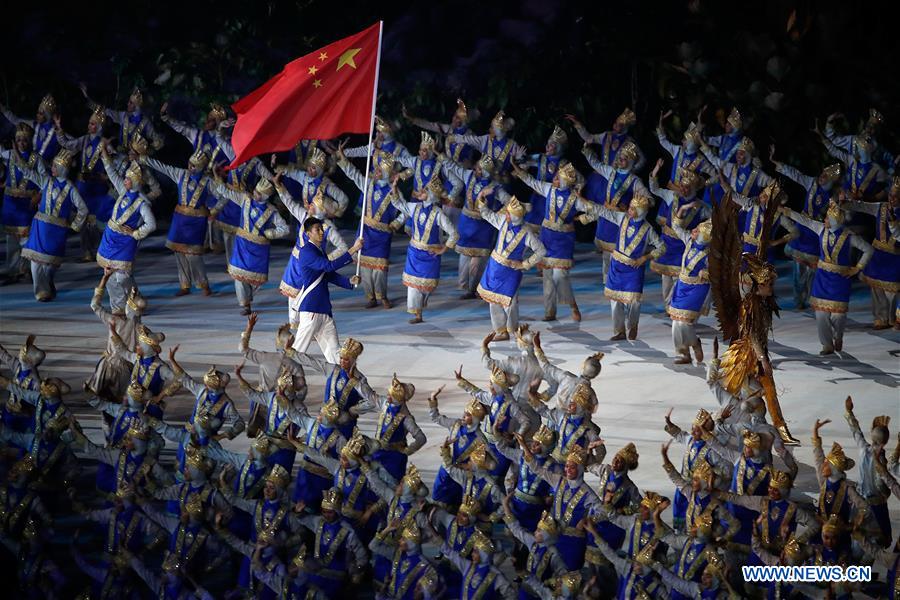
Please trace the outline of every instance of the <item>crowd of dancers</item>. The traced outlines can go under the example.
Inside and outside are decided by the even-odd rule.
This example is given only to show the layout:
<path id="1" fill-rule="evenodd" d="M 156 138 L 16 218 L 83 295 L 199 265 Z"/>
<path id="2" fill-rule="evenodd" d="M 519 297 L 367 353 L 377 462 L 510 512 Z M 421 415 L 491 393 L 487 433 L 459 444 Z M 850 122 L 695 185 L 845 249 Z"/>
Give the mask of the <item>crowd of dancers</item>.
<path id="1" fill-rule="evenodd" d="M 900 591 L 900 542 L 894 545 L 887 502 L 900 495 L 900 444 L 893 448 L 886 415 L 863 433 L 848 396 L 845 416 L 860 453 L 856 462 L 835 442 L 826 453 L 820 433 L 828 421 L 815 422 L 812 442 L 820 497 L 814 505 L 790 493 L 798 468 L 778 401 L 766 344 L 775 312 L 773 250 L 782 244 L 794 262 L 795 306 L 813 308 L 823 355 L 840 352 L 854 277 L 871 287 L 875 329 L 899 326 L 895 297 L 900 289 L 900 177 L 889 178 L 896 162 L 875 138 L 884 119 L 874 110 L 859 136 L 836 136 L 831 117 L 820 139 L 837 162 L 810 177 L 768 155 L 776 171 L 806 190 L 802 211 L 790 210 L 781 182 L 765 172 L 736 108 L 727 116 L 721 136 L 705 136 L 703 110 L 677 145 L 669 141 L 662 113 L 657 135 L 673 166 L 661 185 L 659 159 L 645 184 L 637 173 L 646 157 L 627 133 L 637 117 L 626 109 L 607 132 L 593 134 L 573 116 L 566 117 L 584 143 L 582 154 L 593 172 L 585 178 L 566 157 L 568 134 L 557 125 L 541 154 L 531 155 L 511 137 L 515 121 L 499 111 L 485 136 L 472 133 L 462 100 L 447 124 L 402 115 L 422 131 L 418 153 L 411 154 L 393 137 L 398 125 L 377 117 L 373 147 L 348 148 L 346 142 L 303 140 L 286 156 L 258 157 L 230 171 L 229 115 L 215 104 L 199 129 L 174 120 L 163 105 L 160 118 L 193 145 L 186 169 L 150 157 L 164 143 L 136 89 L 122 113 L 100 107 L 82 89 L 92 111 L 86 136 L 66 135 L 54 99 L 46 97 L 33 121 L 2 112 L 16 126 L 15 147 L 3 150 L 7 170 L 2 211 L 10 284 L 30 275 L 37 301 L 52 301 L 69 230 L 80 231 L 83 257 L 104 269 L 90 306 L 108 330 L 108 345 L 83 390 L 104 419 L 103 442 L 89 440 L 66 405 L 67 384 L 40 370 L 45 354 L 30 336 L 15 356 L 2 349 L 4 483 L 0 491 L 0 538 L 15 560 L 16 584 L 23 597 L 66 597 L 86 587 L 90 598 L 157 597 L 333 598 L 372 590 L 382 598 L 723 598 L 739 596 L 850 598 L 855 592 L 894 598 Z M 576 223 L 597 222 L 595 240 L 602 257 L 604 294 L 611 302 L 613 341 L 637 339 L 646 265 L 660 275 L 678 363 L 707 362 L 707 382 L 714 398 L 685 430 L 666 417 L 659 423 L 683 451 L 678 467 L 662 446 L 663 465 L 675 489 L 640 491 L 630 478 L 640 459 L 633 442 L 609 454 L 594 415 L 603 353 L 587 355 L 579 373 L 564 371 L 546 356 L 539 333 L 518 322 L 518 292 L 526 270 L 540 269 L 547 322 L 565 305 L 576 322 L 582 317 L 571 286 Z M 412 324 L 421 323 L 447 251 L 457 251 L 462 298 L 488 302 L 492 332 L 482 341 L 483 374 L 454 373 L 457 385 L 473 397 L 460 416 L 441 413 L 439 388 L 428 395 L 429 417 L 449 432 L 439 451 L 442 465 L 429 489 L 414 462 L 427 440 L 408 406 L 417 390 L 396 374 L 386 390 L 373 390 L 359 366 L 365 331 L 339 341 L 327 286 L 362 287 L 368 308 L 391 308 L 387 279 L 393 235 L 405 229 L 410 238 L 402 277 Z M 221 248 L 247 323 L 238 343 L 243 360 L 259 365 L 256 378 L 245 379 L 243 361 L 233 373 L 242 398 L 233 402 L 230 375 L 211 366 L 202 376 L 182 369 L 174 346 L 163 356 L 164 333 L 149 329 L 134 272 L 141 242 L 158 226 L 153 207 L 162 190 L 153 173 L 172 180 L 178 194 L 165 245 L 175 253 L 180 296 L 210 290 L 204 256 Z M 276 331 L 274 351 L 253 349 L 254 297 L 268 279 L 270 244 L 296 227 L 298 234 L 279 288 L 288 300 L 288 321 Z M 886 579 L 868 584 L 746 583 L 740 565 L 873 565 L 887 569 Z M 335 221 L 351 207 L 349 197 L 330 178 L 339 170 L 359 188 L 360 232 L 348 246 Z M 693 325 L 714 304 L 727 348 L 707 358 Z M 196 399 L 188 423 L 167 422 L 166 399 L 181 393 Z M 852 219 L 850 211 L 875 217 L 872 240 Z M 519 354 L 496 358 L 491 344 L 513 339 Z M 248 452 L 236 455 L 219 442 L 245 436 Z M 325 384 L 322 397 L 308 398 L 308 376 Z M 374 429 L 359 428 L 358 416 L 377 413 Z M 65 549 L 53 532 L 76 527 Z M 359 277 L 338 273 L 357 256 Z M 368 157 L 373 165 L 368 177 L 352 161 Z M 109 120 L 119 124 L 118 137 L 107 137 Z M 166 445 L 176 448 L 174 462 L 160 453 Z M 514 193 L 521 184 L 532 191 L 520 200 Z M 324 357 L 308 354 L 315 339 Z M 846 478 L 858 461 L 858 481 Z"/>

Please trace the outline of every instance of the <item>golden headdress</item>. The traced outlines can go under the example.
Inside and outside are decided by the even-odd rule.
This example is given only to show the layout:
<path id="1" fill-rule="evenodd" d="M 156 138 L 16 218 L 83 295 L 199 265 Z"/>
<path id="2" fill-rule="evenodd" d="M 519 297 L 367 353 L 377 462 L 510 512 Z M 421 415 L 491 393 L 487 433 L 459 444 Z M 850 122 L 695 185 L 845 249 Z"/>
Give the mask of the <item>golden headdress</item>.
<path id="1" fill-rule="evenodd" d="M 842 168 L 840 163 L 835 163 L 826 167 L 822 170 L 822 174 L 828 181 L 833 182 L 837 181 L 841 176 Z"/>
<path id="2" fill-rule="evenodd" d="M 756 152 L 756 148 L 754 143 L 748 136 L 744 136 L 738 144 L 735 150 L 741 150 L 748 154 L 752 157 Z"/>
<path id="3" fill-rule="evenodd" d="M 547 447 L 552 446 L 555 440 L 555 432 L 542 423 L 538 430 L 533 434 L 532 439 L 543 446 Z"/>
<path id="4" fill-rule="evenodd" d="M 491 371 L 490 382 L 504 389 L 510 387 L 510 378 L 504 370 L 496 364 L 492 366 Z"/>
<path id="5" fill-rule="evenodd" d="M 126 301 L 127 307 L 136 312 L 140 312 L 146 308 L 147 303 L 145 299 L 141 294 L 137 286 L 135 284 L 131 289 Z"/>
<path id="6" fill-rule="evenodd" d="M 158 353 L 161 349 L 160 343 L 165 340 L 164 334 L 152 332 L 145 324 L 139 325 L 137 330 L 139 343 L 141 343 L 151 347 Z"/>
<path id="7" fill-rule="evenodd" d="M 752 450 L 759 450 L 761 446 L 762 441 L 760 436 L 758 433 L 751 430 L 744 430 L 742 437 L 743 447 L 748 448 Z"/>
<path id="8" fill-rule="evenodd" d="M 494 551 L 494 547 L 492 541 L 484 533 L 477 529 L 472 533 L 473 549 L 477 550 L 481 553 L 492 554 Z"/>
<path id="9" fill-rule="evenodd" d="M 348 358 L 355 361 L 363 351 L 364 348 L 362 344 L 353 338 L 347 337 L 341 347 L 339 353 L 341 358 Z"/>
<path id="10" fill-rule="evenodd" d="M 74 153 L 64 148 L 59 150 L 53 161 L 53 164 L 64 169 L 68 169 L 74 157 Z"/>
<path id="11" fill-rule="evenodd" d="M 579 445 L 575 445 L 573 449 L 569 452 L 566 458 L 566 463 L 572 463 L 580 466 L 584 466 L 586 462 L 588 453 L 586 449 Z"/>
<path id="12" fill-rule="evenodd" d="M 854 145 L 861 150 L 866 152 L 871 155 L 875 148 L 876 144 L 875 140 L 868 134 L 865 133 L 857 135 L 854 139 Z"/>
<path id="13" fill-rule="evenodd" d="M 305 544 L 302 544 L 296 554 L 292 560 L 292 565 L 299 571 L 304 571 L 307 555 L 307 548 Z"/>
<path id="14" fill-rule="evenodd" d="M 477 441 L 473 443 L 473 447 L 469 457 L 473 464 L 478 468 L 482 470 L 489 470 L 493 464 L 493 460 L 489 455 L 487 447 L 483 442 Z"/>
<path id="15" fill-rule="evenodd" d="M 201 149 L 197 149 L 197 151 L 192 154 L 189 160 L 189 165 L 194 167 L 198 170 L 201 171 L 205 170 L 209 162 L 209 156 Z"/>
<path id="16" fill-rule="evenodd" d="M 468 112 L 466 104 L 463 100 L 458 98 L 457 101 L 457 108 L 454 114 L 458 116 L 464 121 L 468 121 Z"/>
<path id="17" fill-rule="evenodd" d="M 143 104 L 143 95 L 141 90 L 136 85 L 131 93 L 129 98 L 132 103 L 134 103 L 137 107 L 141 107 Z"/>
<path id="18" fill-rule="evenodd" d="M 568 137 L 566 132 L 557 125 L 555 125 L 553 130 L 551 134 L 548 139 L 548 143 L 554 143 L 557 147 L 557 151 L 562 151 L 563 147 L 568 144 Z"/>
<path id="19" fill-rule="evenodd" d="M 585 411 L 592 411 L 594 407 L 593 401 L 592 388 L 587 382 L 581 382 L 576 386 L 571 398 L 573 402 Z"/>
<path id="20" fill-rule="evenodd" d="M 789 473 L 779 470 L 772 470 L 770 477 L 770 486 L 782 490 L 787 490 L 791 488 L 793 483 L 792 479 Z"/>
<path id="21" fill-rule="evenodd" d="M 279 389 L 289 389 L 293 388 L 294 382 L 293 375 L 286 369 L 282 369 L 279 375 L 275 386 Z"/>
<path id="22" fill-rule="evenodd" d="M 286 489 L 290 482 L 290 473 L 285 468 L 285 467 L 279 464 L 275 464 L 266 478 L 266 482 L 271 482 L 274 486 L 280 489 Z"/>
<path id="23" fill-rule="evenodd" d="M 340 509 L 342 502 L 342 498 L 340 490 L 336 487 L 332 487 L 324 493 L 321 505 L 322 510 L 338 511 Z"/>
<path id="24" fill-rule="evenodd" d="M 657 493 L 652 491 L 647 491 L 641 501 L 640 505 L 647 508 L 652 511 L 662 504 L 665 498 Z"/>
<path id="25" fill-rule="evenodd" d="M 617 156 L 622 156 L 626 160 L 633 164 L 637 160 L 638 154 L 638 148 L 634 142 L 629 139 L 625 141 L 618 151 Z"/>
<path id="26" fill-rule="evenodd" d="M 694 518 L 694 524 L 699 532 L 707 537 L 711 534 L 713 527 L 713 515 L 712 511 L 705 511 Z"/>
<path id="27" fill-rule="evenodd" d="M 472 518 L 478 515 L 481 509 L 480 502 L 475 498 L 471 496 L 465 496 L 460 506 L 458 512 L 462 513 Z"/>
<path id="28" fill-rule="evenodd" d="M 17 141 L 21 139 L 31 142 L 34 135 L 34 131 L 33 127 L 26 122 L 22 121 L 16 127 L 15 138 Z"/>
<path id="29" fill-rule="evenodd" d="M 38 107 L 38 112 L 43 112 L 46 116 L 51 117 L 58 112 L 58 106 L 54 98 L 51 94 L 47 94 L 41 101 Z"/>
<path id="30" fill-rule="evenodd" d="M 335 401 L 329 401 L 321 406 L 320 413 L 322 418 L 334 424 L 338 419 L 340 415 L 340 409 Z"/>
<path id="31" fill-rule="evenodd" d="M 506 211 L 510 216 L 515 217 L 522 218 L 525 213 L 525 208 L 515 196 L 512 196 L 508 201 L 505 206 Z"/>
<path id="32" fill-rule="evenodd" d="M 141 186 L 143 177 L 141 166 L 136 161 L 132 161 L 127 168 L 125 172 L 125 178 L 129 179 L 135 192 Z"/>
<path id="33" fill-rule="evenodd" d="M 433 195 L 437 198 L 441 198 L 445 193 L 442 180 L 438 174 L 435 172 L 425 185 L 425 190 Z"/>
<path id="34" fill-rule="evenodd" d="M 375 117 L 375 129 L 383 134 L 390 134 L 393 132 L 393 128 L 388 121 L 387 121 L 377 114 Z"/>
<path id="35" fill-rule="evenodd" d="M 742 116 L 740 112 L 737 107 L 733 107 L 731 111 L 726 120 L 736 130 L 740 130 L 743 125 L 743 121 Z"/>
<path id="36" fill-rule="evenodd" d="M 838 224 L 843 222 L 844 218 L 844 214 L 843 210 L 839 204 L 833 200 L 830 200 L 826 211 L 826 215 L 828 219 Z"/>
<path id="37" fill-rule="evenodd" d="M 886 415 L 882 415 L 874 418 L 872 424 L 872 429 L 880 427 L 888 428 L 891 418 L 891 417 Z"/>
<path id="38" fill-rule="evenodd" d="M 498 128 L 506 132 L 510 131 L 513 127 L 515 123 L 514 119 L 507 117 L 502 109 L 496 113 L 491 122 L 492 128 Z"/>
<path id="39" fill-rule="evenodd" d="M 416 491 L 424 486 L 419 470 L 413 463 L 408 464 L 406 472 L 402 480 L 402 482 L 408 486 L 412 491 Z"/>
<path id="40" fill-rule="evenodd" d="M 209 116 L 211 117 L 218 123 L 225 120 L 227 118 L 227 114 L 225 108 L 221 104 L 217 103 L 211 103 L 210 106 Z"/>
<path id="41" fill-rule="evenodd" d="M 703 239 L 706 244 L 711 240 L 713 227 L 712 225 L 712 221 L 708 219 L 702 222 L 695 228 L 698 232 L 698 237 Z"/>
<path id="42" fill-rule="evenodd" d="M 366 444 L 365 440 L 357 429 L 341 450 L 341 456 L 350 460 L 358 461 L 366 455 Z"/>
<path id="43" fill-rule="evenodd" d="M 204 473 L 209 473 L 214 466 L 211 461 L 206 458 L 204 450 L 196 445 L 188 444 L 185 448 L 185 468 L 193 468 Z M 195 422 L 201 415 L 198 414 L 195 418 Z"/>
<path id="44" fill-rule="evenodd" d="M 59 384 L 53 379 L 45 379 L 40 382 L 39 389 L 41 396 L 48 397 L 58 397 L 61 393 L 61 389 Z"/>
<path id="45" fill-rule="evenodd" d="M 201 498 L 201 494 L 196 493 L 189 496 L 188 500 L 184 503 L 183 508 L 188 515 L 194 519 L 197 520 L 201 519 L 204 515 L 204 506 Z"/>
<path id="46" fill-rule="evenodd" d="M 34 344 L 35 336 L 33 335 L 28 335 L 25 342 L 21 347 L 18 355 L 19 361 L 28 366 L 33 367 L 42 363 L 46 356 L 45 352 Z"/>
<path id="47" fill-rule="evenodd" d="M 702 183 L 702 178 L 698 173 L 690 169 L 679 167 L 677 174 L 679 183 L 686 185 L 694 189 L 699 188 Z"/>
<path id="48" fill-rule="evenodd" d="M 8 473 L 9 480 L 14 480 L 24 476 L 27 476 L 31 474 L 35 468 L 35 462 L 33 458 L 29 453 L 13 464 Z"/>
<path id="49" fill-rule="evenodd" d="M 717 553 L 713 552 L 707 555 L 707 564 L 704 570 L 704 572 L 709 574 L 719 579 L 721 583 L 724 579 L 726 566 L 724 561 Z"/>
<path id="50" fill-rule="evenodd" d="M 430 151 L 434 151 L 435 143 L 434 137 L 430 135 L 427 131 L 422 131 L 421 136 L 420 147 L 426 148 Z"/>
<path id="51" fill-rule="evenodd" d="M 631 109 L 626 107 L 616 118 L 615 122 L 622 124 L 629 127 L 632 126 L 636 123 L 636 115 Z"/>
<path id="52" fill-rule="evenodd" d="M 262 430 L 260 431 L 256 437 L 251 440 L 251 447 L 258 455 L 264 456 L 268 454 L 271 446 L 269 439 Z"/>
<path id="53" fill-rule="evenodd" d="M 400 533 L 400 537 L 409 541 L 415 544 L 421 544 L 421 533 L 414 520 L 415 519 L 407 519 L 404 523 L 403 527 Z"/>
<path id="54" fill-rule="evenodd" d="M 465 411 L 475 418 L 482 419 L 486 416 L 487 412 L 486 407 L 482 403 L 475 399 L 472 399 L 466 407 Z"/>
<path id="55" fill-rule="evenodd" d="M 130 143 L 131 150 L 140 155 L 148 155 L 150 146 L 148 140 L 139 133 L 135 133 L 132 137 Z"/>
<path id="56" fill-rule="evenodd" d="M 636 446 L 633 442 L 629 442 L 626 446 L 620 449 L 615 456 L 620 458 L 625 463 L 626 469 L 633 470 L 637 468 L 639 456 Z"/>
<path id="57" fill-rule="evenodd" d="M 479 159 L 478 164 L 482 171 L 484 176 L 489 176 L 494 172 L 495 166 L 493 159 L 489 155 L 485 154 Z"/>
<path id="58" fill-rule="evenodd" d="M 560 181 L 564 181 L 569 185 L 573 185 L 577 180 L 578 175 L 576 170 L 574 166 L 571 162 L 567 162 L 566 164 L 558 169 L 558 174 Z"/>
<path id="59" fill-rule="evenodd" d="M 701 139 L 700 128 L 695 122 L 691 122 L 687 128 L 684 133 L 683 138 L 685 142 L 689 141 L 693 142 L 698 145 L 699 145 Z"/>
<path id="60" fill-rule="evenodd" d="M 845 455 L 842 447 L 839 443 L 834 442 L 831 450 L 825 458 L 834 468 L 844 473 L 855 465 L 855 461 Z"/>
<path id="61" fill-rule="evenodd" d="M 376 151 L 375 155 L 377 164 L 380 168 L 389 173 L 393 171 L 395 160 L 393 154 L 387 152 L 381 151 Z"/>
<path id="62" fill-rule="evenodd" d="M 323 173 L 324 171 L 327 160 L 327 156 L 322 150 L 317 147 L 313 147 L 310 151 L 307 160 L 307 165 L 311 165 L 317 168 L 319 174 Z"/>
<path id="63" fill-rule="evenodd" d="M 133 421 L 127 433 L 128 437 L 145 441 L 149 439 L 150 435 L 150 430 L 141 421 L 137 420 Z"/>
<path id="64" fill-rule="evenodd" d="M 873 125 L 882 125 L 884 122 L 884 117 L 879 111 L 874 108 L 870 108 L 869 111 L 868 124 Z"/>
<path id="65" fill-rule="evenodd" d="M 701 480 L 711 486 L 715 476 L 714 471 L 710 463 L 705 460 L 702 460 L 696 464 L 692 470 L 692 477 Z"/>
<path id="66" fill-rule="evenodd" d="M 205 386 L 212 389 L 222 389 L 226 387 L 230 379 L 230 377 L 225 373 L 221 371 L 217 371 L 214 365 L 209 368 L 209 370 L 204 374 L 203 381 Z"/>
<path id="67" fill-rule="evenodd" d="M 395 373 L 392 379 L 388 392 L 389 396 L 393 399 L 402 402 L 408 401 L 415 394 L 415 388 L 413 384 L 400 382 Z"/>
<path id="68" fill-rule="evenodd" d="M 695 426 L 698 426 L 705 429 L 711 429 L 711 426 L 714 425 L 712 415 L 706 410 L 701 407 L 698 412 L 694 419 L 692 424 Z"/>
<path id="69" fill-rule="evenodd" d="M 544 510 L 537 525 L 538 529 L 542 530 L 548 534 L 555 536 L 559 533 L 559 527 L 557 523 L 553 518 L 548 511 Z"/>
<path id="70" fill-rule="evenodd" d="M 832 514 L 822 526 L 822 534 L 839 535 L 844 529 L 844 523 L 838 515 Z"/>
<path id="71" fill-rule="evenodd" d="M 644 193 L 636 193 L 632 198 L 630 205 L 634 206 L 635 210 L 639 211 L 645 214 L 649 209 L 653 202 L 652 198 L 648 195 Z"/>
<path id="72" fill-rule="evenodd" d="M 135 489 L 131 482 L 127 481 L 123 479 L 117 486 L 115 494 L 117 498 L 121 500 L 124 500 L 135 497 Z"/>
<path id="73" fill-rule="evenodd" d="M 106 121 L 106 115 L 105 111 L 102 106 L 97 105 L 92 112 L 89 118 L 89 122 L 92 122 L 96 124 L 98 128 L 102 128 Z"/>
<path id="74" fill-rule="evenodd" d="M 274 191 L 274 187 L 271 181 L 265 178 L 261 178 L 257 183 L 254 191 L 263 199 L 267 198 L 272 195 Z"/>
<path id="75" fill-rule="evenodd" d="M 753 282 L 760 285 L 769 285 L 777 279 L 777 272 L 774 265 L 763 260 L 755 255 L 748 253 L 743 253 L 742 257 L 745 262 L 747 267 L 746 276 Z"/>
<path id="76" fill-rule="evenodd" d="M 800 544 L 795 536 L 792 533 L 788 538 L 783 547 L 783 552 L 784 556 L 794 562 L 799 561 L 803 555 L 803 551 Z"/>
<path id="77" fill-rule="evenodd" d="M 582 574 L 578 571 L 569 571 L 558 577 L 558 581 L 560 596 L 562 593 L 562 588 L 564 587 L 574 593 L 578 593 L 580 589 L 582 580 Z"/>
<path id="78" fill-rule="evenodd" d="M 634 560 L 639 564 L 643 566 L 647 567 L 651 566 L 654 561 L 653 553 L 655 545 L 648 543 L 635 555 Z"/>

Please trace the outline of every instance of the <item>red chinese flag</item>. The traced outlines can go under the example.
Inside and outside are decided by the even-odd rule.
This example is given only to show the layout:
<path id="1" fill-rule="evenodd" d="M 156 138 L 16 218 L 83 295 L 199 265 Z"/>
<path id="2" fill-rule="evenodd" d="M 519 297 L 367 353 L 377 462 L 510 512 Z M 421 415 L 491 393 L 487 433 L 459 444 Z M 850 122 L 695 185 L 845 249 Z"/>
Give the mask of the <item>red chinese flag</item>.
<path id="1" fill-rule="evenodd" d="M 333 43 L 291 62 L 276 76 L 231 106 L 238 118 L 231 139 L 236 155 L 229 168 L 234 168 L 256 155 L 292 149 L 300 139 L 329 139 L 344 133 L 368 133 L 371 127 L 374 89 L 377 72 L 381 24 L 377 23 L 363 31 Z"/>

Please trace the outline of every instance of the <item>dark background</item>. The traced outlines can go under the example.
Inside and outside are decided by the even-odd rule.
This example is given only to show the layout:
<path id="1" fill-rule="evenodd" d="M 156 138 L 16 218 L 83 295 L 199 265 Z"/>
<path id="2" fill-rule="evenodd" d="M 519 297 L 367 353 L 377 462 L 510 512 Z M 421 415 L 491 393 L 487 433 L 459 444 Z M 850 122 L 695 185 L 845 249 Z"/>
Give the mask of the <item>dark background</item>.
<path id="1" fill-rule="evenodd" d="M 674 142 L 702 104 L 708 103 L 707 132 L 715 135 L 733 103 L 739 106 L 762 156 L 773 141 L 779 146 L 778 158 L 817 173 L 828 158 L 810 131 L 815 119 L 840 110 L 847 116 L 842 127 L 855 133 L 871 105 L 885 114 L 887 127 L 880 140 L 893 152 L 898 146 L 888 133 L 898 116 L 898 31 L 887 4 L 859 2 L 773 1 L 732 3 L 703 0 L 664 2 L 593 2 L 585 5 L 569 1 L 385 3 L 300 0 L 293 2 L 72 2 L 57 6 L 49 3 L 6 9 L 0 66 L 0 100 L 21 115 L 31 115 L 45 92 L 55 93 L 68 132 L 82 133 L 88 114 L 76 84 L 85 81 L 93 98 L 111 107 L 122 108 L 134 83 L 145 89 L 145 111 L 153 115 L 168 97 L 174 117 L 196 123 L 210 101 L 231 102 L 255 88 L 292 59 L 384 18 L 385 30 L 378 111 L 398 119 L 402 101 L 418 116 L 447 120 L 459 95 L 482 114 L 472 125 L 481 134 L 497 109 L 503 108 L 518 121 L 512 137 L 539 152 L 553 124 L 569 111 L 579 116 L 592 132 L 605 130 L 624 106 L 634 106 L 639 121 L 633 132 L 651 163 L 661 153 L 653 133 L 660 110 L 674 108 L 676 115 L 667 125 Z M 162 156 L 182 163 L 187 155 L 187 142 L 160 124 L 168 139 Z M 397 137 L 414 148 L 418 132 L 408 127 Z M 0 138 L 11 140 L 12 128 L 3 120 Z M 573 154 L 581 144 L 569 126 Z"/>

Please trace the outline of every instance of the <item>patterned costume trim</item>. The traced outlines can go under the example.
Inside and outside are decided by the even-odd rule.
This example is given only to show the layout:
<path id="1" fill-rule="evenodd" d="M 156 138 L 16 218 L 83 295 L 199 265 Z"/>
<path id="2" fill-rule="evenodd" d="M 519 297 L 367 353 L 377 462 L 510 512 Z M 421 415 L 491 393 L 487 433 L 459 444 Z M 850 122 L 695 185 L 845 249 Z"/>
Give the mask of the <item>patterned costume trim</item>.
<path id="1" fill-rule="evenodd" d="M 658 274 L 673 277 L 678 277 L 680 274 L 680 266 L 670 265 L 661 264 L 653 260 L 650 264 L 650 270 Z"/>
<path id="2" fill-rule="evenodd" d="M 175 252 L 183 254 L 196 255 L 201 255 L 207 251 L 203 245 L 190 245 L 166 240 L 165 246 Z"/>
<path id="3" fill-rule="evenodd" d="M 402 281 L 405 286 L 413 288 L 426 293 L 432 292 L 438 285 L 439 279 L 422 278 L 409 275 L 407 273 L 403 273 L 402 277 Z"/>
<path id="4" fill-rule="evenodd" d="M 368 268 L 373 270 L 388 271 L 389 259 L 385 258 L 370 257 L 360 253 L 359 258 L 360 267 L 364 268 Z"/>
<path id="5" fill-rule="evenodd" d="M 860 272 L 859 279 L 871 287 L 875 287 L 883 289 L 889 293 L 900 293 L 900 281 L 888 281 L 876 279 L 868 276 Z"/>
<path id="6" fill-rule="evenodd" d="M 810 267 L 815 268 L 818 263 L 818 256 L 800 251 L 792 247 L 788 246 L 785 249 L 785 253 L 789 255 L 795 261 Z"/>
<path id="7" fill-rule="evenodd" d="M 104 257 L 98 253 L 96 257 L 96 261 L 99 266 L 117 271 L 132 272 L 133 261 L 127 261 L 111 260 Z"/>
<path id="8" fill-rule="evenodd" d="M 234 279 L 251 285 L 260 285 L 264 283 L 268 280 L 268 273 L 260 273 L 242 269 L 229 264 L 227 270 L 228 274 Z"/>
<path id="9" fill-rule="evenodd" d="M 28 237 L 31 228 L 30 225 L 17 227 L 17 226 L 4 225 L 3 229 L 5 233 L 23 238 Z"/>
<path id="10" fill-rule="evenodd" d="M 569 269 L 573 266 L 573 259 L 565 259 L 544 257 L 541 262 L 542 268 Z"/>
<path id="11" fill-rule="evenodd" d="M 48 264 L 58 267 L 62 264 L 62 258 L 38 252 L 28 248 L 22 248 L 20 256 L 24 259 L 39 263 Z"/>
<path id="12" fill-rule="evenodd" d="M 234 235 L 239 228 L 233 225 L 225 223 L 218 220 L 214 222 L 214 227 L 218 228 L 224 232 Z"/>
<path id="13" fill-rule="evenodd" d="M 509 307 L 513 301 L 513 297 L 508 296 L 494 292 L 489 291 L 485 289 L 479 284 L 477 288 L 477 292 L 481 298 L 490 303 L 498 304 L 505 308 Z"/>
<path id="14" fill-rule="evenodd" d="M 838 314 L 845 314 L 848 310 L 848 303 L 822 299 L 814 297 L 810 297 L 809 302 L 811 307 L 816 311 L 826 312 Z"/>
<path id="15" fill-rule="evenodd" d="M 669 306 L 667 312 L 673 321 L 681 321 L 691 323 L 696 322 L 703 313 L 699 311 L 692 311 L 684 309 L 680 309 Z"/>
<path id="16" fill-rule="evenodd" d="M 642 300 L 643 292 L 628 292 L 612 290 L 607 287 L 604 291 L 604 296 L 611 300 L 627 304 L 636 303 L 640 303 Z"/>
<path id="17" fill-rule="evenodd" d="M 471 248 L 457 245 L 455 248 L 456 252 L 459 254 L 471 257 L 483 257 L 491 255 L 491 250 L 487 248 Z"/>
<path id="18" fill-rule="evenodd" d="M 42 212 L 37 212 L 34 216 L 35 219 L 54 225 L 65 228 L 69 228 L 69 223 L 67 219 L 65 219 Z"/>

